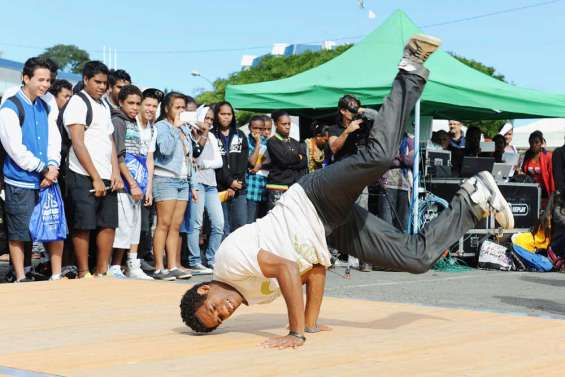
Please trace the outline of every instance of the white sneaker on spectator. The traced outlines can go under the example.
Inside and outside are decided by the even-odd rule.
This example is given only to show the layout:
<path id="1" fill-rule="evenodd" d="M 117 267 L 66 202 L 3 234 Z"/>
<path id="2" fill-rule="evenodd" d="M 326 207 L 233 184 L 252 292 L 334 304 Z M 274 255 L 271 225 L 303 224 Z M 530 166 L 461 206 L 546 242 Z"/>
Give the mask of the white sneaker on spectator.
<path id="1" fill-rule="evenodd" d="M 200 263 L 193 265 L 190 266 L 190 270 L 192 271 L 192 275 L 196 276 L 197 275 L 201 275 L 212 274 L 213 272 L 213 270 L 207 267 Z"/>
<path id="2" fill-rule="evenodd" d="M 128 278 L 144 280 L 154 280 L 154 279 L 146 274 L 145 273 L 141 268 L 141 261 L 138 259 L 130 259 L 128 260 L 127 261 L 127 270 L 126 275 Z"/>
<path id="3" fill-rule="evenodd" d="M 118 279 L 127 279 L 127 278 L 123 273 L 120 265 L 113 265 L 109 267 L 109 268 L 106 275 L 113 278 Z"/>

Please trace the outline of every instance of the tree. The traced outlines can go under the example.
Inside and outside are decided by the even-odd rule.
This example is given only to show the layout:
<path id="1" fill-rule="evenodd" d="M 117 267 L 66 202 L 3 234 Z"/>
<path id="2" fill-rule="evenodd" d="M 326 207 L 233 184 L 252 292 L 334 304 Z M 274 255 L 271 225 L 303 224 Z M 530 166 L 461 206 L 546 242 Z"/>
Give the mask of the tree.
<path id="1" fill-rule="evenodd" d="M 493 138 L 507 121 L 508 120 L 500 120 L 478 121 L 474 120 L 470 121 L 462 120 L 462 121 L 467 127 L 474 126 L 479 127 L 486 137 Z M 458 60 L 468 66 L 501 81 L 506 82 L 505 76 L 497 72 L 494 67 L 487 66 L 482 63 L 475 60 L 463 57 L 456 54 L 452 52 L 449 53 Z"/>
<path id="2" fill-rule="evenodd" d="M 247 84 L 281 79 L 289 77 L 318 66 L 330 60 L 346 51 L 352 45 L 342 45 L 332 50 L 324 50 L 316 52 L 306 52 L 300 55 L 284 56 L 265 55 L 257 65 L 248 69 L 231 74 L 227 79 L 216 79 L 213 84 L 215 90 L 202 92 L 196 99 L 198 103 L 216 103 L 225 100 L 225 89 L 228 84 Z M 237 117 L 240 124 L 244 123 L 254 114 L 250 112 L 239 111 Z"/>
<path id="3" fill-rule="evenodd" d="M 61 70 L 66 71 L 70 71 L 74 73 L 81 73 L 83 67 L 86 62 L 90 61 L 90 56 L 87 52 L 74 45 L 57 44 L 46 49 L 40 56 L 49 58 L 56 62 Z"/>

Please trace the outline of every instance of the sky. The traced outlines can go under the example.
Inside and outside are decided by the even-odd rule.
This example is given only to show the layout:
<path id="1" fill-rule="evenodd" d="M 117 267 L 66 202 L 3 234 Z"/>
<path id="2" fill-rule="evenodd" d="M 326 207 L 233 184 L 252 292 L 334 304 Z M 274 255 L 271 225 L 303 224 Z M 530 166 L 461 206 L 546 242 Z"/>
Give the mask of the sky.
<path id="1" fill-rule="evenodd" d="M 193 95 L 211 86 L 204 78 L 190 76 L 191 71 L 196 70 L 212 81 L 239 70 L 242 55 L 260 55 L 270 52 L 273 43 L 302 43 L 335 40 L 340 43 L 357 41 L 373 30 L 397 9 L 402 9 L 425 32 L 442 38 L 444 49 L 494 67 L 515 85 L 546 91 L 565 93 L 565 75 L 562 67 L 565 60 L 565 51 L 562 47 L 565 34 L 565 1 L 519 0 L 364 0 L 365 9 L 360 8 L 357 0 L 214 0 L 202 1 L 178 0 L 156 1 L 105 0 L 89 1 L 53 0 L 28 0 L 24 1 L 2 1 L 0 20 L 0 50 L 2 58 L 20 61 L 39 54 L 47 47 L 57 44 L 74 44 L 90 53 L 91 58 L 102 60 L 104 46 L 117 50 L 117 66 L 128 71 L 139 86 L 174 89 Z M 368 10 L 374 11 L 376 17 L 368 18 Z M 529 7 L 521 10 L 506 11 L 517 7 Z M 474 17 L 494 13 L 486 17 Z"/>

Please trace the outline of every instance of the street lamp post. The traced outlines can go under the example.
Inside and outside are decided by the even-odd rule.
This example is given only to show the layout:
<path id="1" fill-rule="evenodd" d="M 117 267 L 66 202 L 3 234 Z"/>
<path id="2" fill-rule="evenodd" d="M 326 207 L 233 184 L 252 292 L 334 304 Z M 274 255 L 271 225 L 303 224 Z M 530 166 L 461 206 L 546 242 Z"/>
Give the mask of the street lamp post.
<path id="1" fill-rule="evenodd" d="M 214 85 L 212 81 L 206 77 L 202 75 L 199 71 L 195 70 L 192 70 L 191 75 L 194 77 L 199 77 L 203 79 L 209 83 L 214 90 Z"/>

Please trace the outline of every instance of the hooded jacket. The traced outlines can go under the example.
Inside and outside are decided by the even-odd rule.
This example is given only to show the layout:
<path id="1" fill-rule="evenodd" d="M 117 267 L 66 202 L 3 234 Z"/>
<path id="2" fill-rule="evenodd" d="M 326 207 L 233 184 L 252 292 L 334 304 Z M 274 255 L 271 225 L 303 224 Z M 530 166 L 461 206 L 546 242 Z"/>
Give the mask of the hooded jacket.
<path id="1" fill-rule="evenodd" d="M 117 156 L 119 161 L 123 163 L 126 152 L 136 155 L 141 155 L 141 139 L 136 119 L 131 119 L 120 110 L 112 111 L 112 122 L 114 126 L 114 132 L 113 137 L 116 148 Z"/>
<path id="2" fill-rule="evenodd" d="M 237 129 L 235 125 L 231 125 L 228 136 L 226 136 L 222 133 L 219 128 L 215 126 L 213 130 L 218 144 L 218 148 L 222 157 L 223 162 L 223 166 L 216 170 L 216 178 L 218 191 L 222 191 L 228 189 L 234 180 L 239 180 L 243 182 L 242 192 L 245 188 L 245 178 L 248 167 L 248 146 L 247 139 L 243 132 Z"/>

